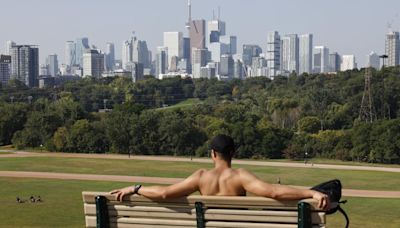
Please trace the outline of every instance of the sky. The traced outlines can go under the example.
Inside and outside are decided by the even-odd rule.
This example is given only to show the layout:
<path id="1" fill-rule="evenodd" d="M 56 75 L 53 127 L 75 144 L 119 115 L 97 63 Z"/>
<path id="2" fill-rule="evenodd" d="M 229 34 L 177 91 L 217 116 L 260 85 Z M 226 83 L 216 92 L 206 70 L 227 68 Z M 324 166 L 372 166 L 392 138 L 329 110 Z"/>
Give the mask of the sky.
<path id="1" fill-rule="evenodd" d="M 180 31 L 186 34 L 185 23 L 187 19 L 187 0 L 0 0 L 0 52 L 4 53 L 6 40 L 12 40 L 19 44 L 34 44 L 39 45 L 40 58 L 41 64 L 49 54 L 57 54 L 61 64 L 64 59 L 64 52 L 65 42 L 80 37 L 88 37 L 90 45 L 94 45 L 104 50 L 107 42 L 115 43 L 117 60 L 121 58 L 121 45 L 123 41 L 129 39 L 134 30 L 138 39 L 146 40 L 150 50 L 155 51 L 157 46 L 163 46 L 163 32 L 170 31 Z M 366 55 L 373 51 L 379 54 L 384 53 L 385 35 L 390 29 L 400 31 L 400 0 L 274 0 L 192 0 L 192 19 L 200 19 L 211 20 L 213 16 L 213 9 L 217 14 L 219 6 L 221 10 L 220 19 L 226 22 L 227 35 L 234 35 L 238 36 L 238 52 L 241 52 L 243 44 L 257 44 L 265 50 L 268 31 L 278 31 L 281 35 L 293 33 L 302 34 L 311 32 L 314 36 L 314 46 L 323 45 L 340 54 L 354 54 L 360 67 L 365 65 Z"/>

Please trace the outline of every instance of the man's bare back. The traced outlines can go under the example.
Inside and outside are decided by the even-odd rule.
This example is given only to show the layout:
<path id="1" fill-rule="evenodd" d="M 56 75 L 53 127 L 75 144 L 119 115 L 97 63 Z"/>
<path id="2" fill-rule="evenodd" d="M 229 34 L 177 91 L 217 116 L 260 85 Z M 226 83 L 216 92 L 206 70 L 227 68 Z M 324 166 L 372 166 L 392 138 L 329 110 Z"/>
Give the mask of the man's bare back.
<path id="1" fill-rule="evenodd" d="M 246 191 L 243 187 L 241 183 L 240 177 L 239 170 L 235 170 L 231 168 L 219 169 L 216 168 L 211 170 L 200 170 L 201 175 L 199 183 L 199 192 L 203 195 L 209 195 L 232 196 L 246 196 Z"/>
<path id="2" fill-rule="evenodd" d="M 181 182 L 168 186 L 159 186 L 141 187 L 141 185 L 133 187 L 128 187 L 111 191 L 112 194 L 116 194 L 117 200 L 121 200 L 125 195 L 134 194 L 139 194 L 152 199 L 158 199 L 175 198 L 189 195 L 197 191 L 204 195 L 233 196 L 245 196 L 247 192 L 257 195 L 282 200 L 298 200 L 306 198 L 313 198 L 318 200 L 320 208 L 326 209 L 329 205 L 329 201 L 327 195 L 313 190 L 299 189 L 281 185 L 270 184 L 261 180 L 251 173 L 244 169 L 231 169 L 231 159 L 234 153 L 233 140 L 228 136 L 221 135 L 214 138 L 212 142 L 211 158 L 213 159 L 215 167 L 210 170 L 202 169 L 198 170 Z"/>

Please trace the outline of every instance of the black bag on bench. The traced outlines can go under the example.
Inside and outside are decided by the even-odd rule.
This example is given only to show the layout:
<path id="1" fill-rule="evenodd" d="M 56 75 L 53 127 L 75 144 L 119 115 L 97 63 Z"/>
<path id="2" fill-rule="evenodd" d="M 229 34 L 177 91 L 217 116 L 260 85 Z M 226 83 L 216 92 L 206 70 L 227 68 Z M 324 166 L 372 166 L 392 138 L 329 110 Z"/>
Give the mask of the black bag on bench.
<path id="1" fill-rule="evenodd" d="M 346 213 L 340 206 L 340 204 L 345 204 L 348 200 L 340 201 L 342 194 L 342 186 L 340 181 L 341 180 L 335 179 L 320 184 L 311 188 L 311 190 L 314 190 L 325 194 L 328 195 L 331 204 L 330 208 L 326 211 L 326 214 L 332 214 L 336 212 L 336 211 L 340 211 L 342 213 L 346 220 L 346 228 L 350 227 L 349 226 L 349 219 Z"/>

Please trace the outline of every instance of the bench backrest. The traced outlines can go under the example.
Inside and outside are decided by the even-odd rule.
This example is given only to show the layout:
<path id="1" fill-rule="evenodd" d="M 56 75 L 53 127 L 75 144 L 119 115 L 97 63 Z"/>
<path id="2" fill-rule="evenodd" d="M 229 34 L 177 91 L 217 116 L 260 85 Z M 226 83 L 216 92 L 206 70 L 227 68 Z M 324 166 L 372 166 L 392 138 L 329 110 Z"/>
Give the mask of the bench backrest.
<path id="1" fill-rule="evenodd" d="M 302 227 L 325 227 L 326 222 L 325 213 L 316 209 L 316 201 L 311 199 L 300 201 L 279 201 L 262 197 L 235 197 L 213 196 L 199 196 L 195 195 L 176 199 L 153 201 L 144 197 L 135 195 L 124 198 L 123 202 L 115 201 L 115 196 L 109 194 L 104 192 L 83 192 L 84 210 L 85 215 L 86 227 L 132 227 L 147 228 L 151 227 L 164 228 L 184 228 L 188 227 L 209 228 L 262 228 L 275 227 L 279 228 Z"/>

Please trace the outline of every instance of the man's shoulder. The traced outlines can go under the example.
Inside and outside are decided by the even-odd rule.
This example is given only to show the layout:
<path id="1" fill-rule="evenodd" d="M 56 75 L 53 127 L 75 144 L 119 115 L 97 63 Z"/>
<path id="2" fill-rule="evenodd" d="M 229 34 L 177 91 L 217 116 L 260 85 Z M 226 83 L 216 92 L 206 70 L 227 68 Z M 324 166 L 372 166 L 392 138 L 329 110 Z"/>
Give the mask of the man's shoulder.
<path id="1" fill-rule="evenodd" d="M 234 170 L 237 172 L 239 173 L 237 174 L 248 174 L 249 172 L 249 171 L 243 168 L 239 168 Z"/>

